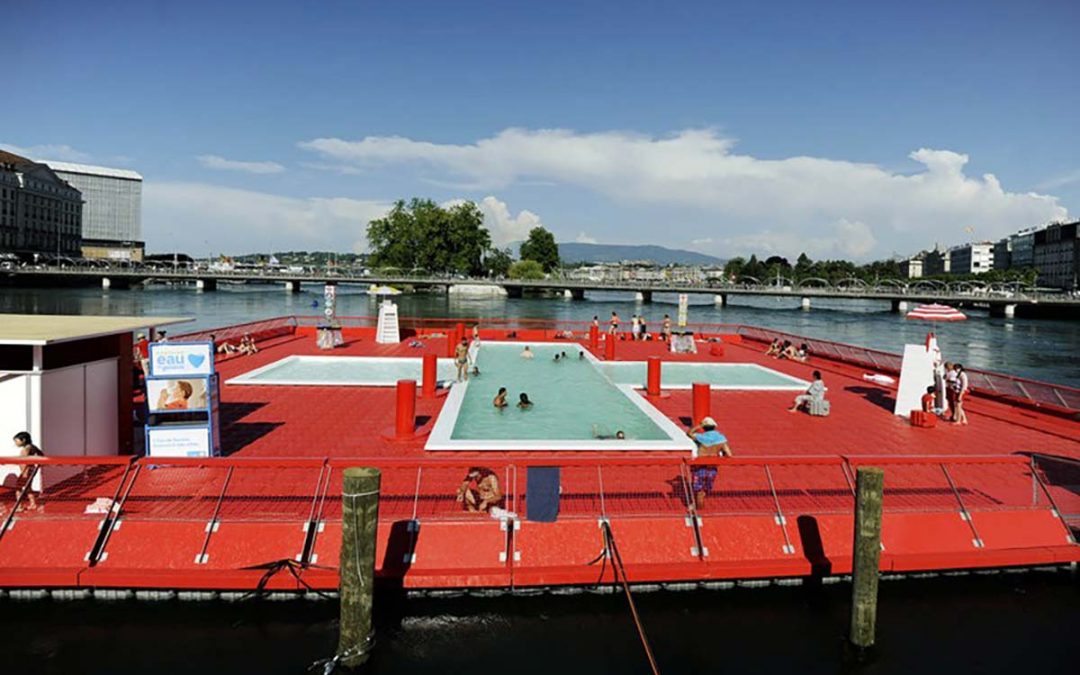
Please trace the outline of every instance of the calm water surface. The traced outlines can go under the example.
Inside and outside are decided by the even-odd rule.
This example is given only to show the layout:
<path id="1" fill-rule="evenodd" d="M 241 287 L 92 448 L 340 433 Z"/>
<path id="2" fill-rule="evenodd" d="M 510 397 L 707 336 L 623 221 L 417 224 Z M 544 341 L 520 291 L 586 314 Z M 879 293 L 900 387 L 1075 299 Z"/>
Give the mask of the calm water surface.
<path id="1" fill-rule="evenodd" d="M 1075 629 L 1080 618 L 1076 581 L 1066 573 L 1030 573 L 883 582 L 880 587 L 877 652 L 873 661 L 858 666 L 845 660 L 843 646 L 848 620 L 850 588 L 847 584 L 807 587 L 637 593 L 637 605 L 661 670 L 666 675 L 693 673 L 908 674 L 916 673 L 1028 673 L 1035 675 L 1075 672 Z M 0 600 L 0 612 L 6 617 L 2 639 L 3 672 L 101 675 L 244 674 L 272 675 L 303 674 L 314 661 L 333 654 L 337 637 L 335 601 L 211 603 L 157 602 L 17 602 Z M 377 648 L 362 673 L 549 675 L 553 673 L 648 674 L 648 667 L 622 595 L 558 596 L 405 600 L 376 597 Z"/>
<path id="2" fill-rule="evenodd" d="M 188 329 L 212 327 L 290 314 L 321 314 L 321 286 L 306 286 L 303 293 L 291 294 L 272 286 L 222 286 L 218 291 L 205 293 L 186 288 L 160 287 L 132 290 L 0 288 L 0 312 L 32 313 L 181 315 L 195 317 Z M 985 312 L 973 311 L 969 321 L 951 324 L 934 324 L 946 357 L 970 366 L 1080 387 L 1080 321 L 990 318 Z M 719 310 L 707 296 L 691 297 L 691 322 L 745 323 L 900 353 L 904 343 L 922 343 L 929 326 L 926 322 L 910 321 L 889 312 L 887 303 L 871 301 L 815 300 L 811 311 L 801 311 L 797 300 L 743 299 Z M 463 299 L 440 295 L 398 296 L 396 300 L 403 316 L 450 317 L 520 317 L 586 321 L 597 315 L 603 320 L 616 310 L 626 323 L 632 313 L 643 314 L 652 326 L 658 327 L 664 313 L 677 314 L 677 296 L 657 293 L 652 304 L 637 304 L 629 293 L 593 293 L 583 301 L 537 298 L 511 299 Z M 376 302 L 362 290 L 343 287 L 339 290 L 339 315 L 377 315 Z"/>

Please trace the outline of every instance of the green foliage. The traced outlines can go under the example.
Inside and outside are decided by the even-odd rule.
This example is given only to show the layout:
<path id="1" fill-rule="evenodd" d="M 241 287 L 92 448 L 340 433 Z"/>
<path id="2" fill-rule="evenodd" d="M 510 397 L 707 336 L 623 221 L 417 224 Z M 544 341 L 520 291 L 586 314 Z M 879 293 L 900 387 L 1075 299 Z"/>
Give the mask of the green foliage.
<path id="1" fill-rule="evenodd" d="M 492 248 L 487 253 L 484 263 L 486 271 L 490 276 L 507 276 L 513 263 L 512 253 L 509 248 L 501 249 Z"/>
<path id="2" fill-rule="evenodd" d="M 445 209 L 431 200 L 415 198 L 408 203 L 400 199 L 385 217 L 371 221 L 367 230 L 368 242 L 371 249 L 370 264 L 379 267 L 393 267 L 405 270 L 419 269 L 434 273 L 455 273 L 479 277 L 484 271 L 484 255 L 491 246 L 490 233 L 483 226 L 483 216 L 474 203 L 466 202 Z"/>
<path id="3" fill-rule="evenodd" d="M 543 227 L 535 227 L 530 232 L 526 241 L 520 245 L 520 256 L 522 260 L 529 260 L 538 262 L 545 272 L 550 272 L 558 268 L 560 263 L 558 246 L 553 235 Z"/>
<path id="4" fill-rule="evenodd" d="M 545 277 L 543 266 L 537 261 L 529 259 L 516 262 L 511 265 L 508 272 L 509 278 L 517 280 L 539 280 Z"/>

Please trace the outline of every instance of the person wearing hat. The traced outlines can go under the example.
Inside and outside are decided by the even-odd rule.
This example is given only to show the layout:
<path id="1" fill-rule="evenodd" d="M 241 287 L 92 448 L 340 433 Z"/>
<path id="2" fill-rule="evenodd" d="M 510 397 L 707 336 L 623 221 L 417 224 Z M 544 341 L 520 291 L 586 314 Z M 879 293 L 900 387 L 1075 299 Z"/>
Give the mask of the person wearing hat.
<path id="1" fill-rule="evenodd" d="M 695 457 L 702 457 L 733 456 L 727 438 L 716 429 L 717 425 L 713 417 L 704 417 L 700 424 L 688 430 L 687 434 L 697 445 Z M 692 467 L 692 491 L 694 496 L 695 506 L 698 510 L 704 508 L 706 494 L 711 491 L 715 480 L 718 474 L 718 468 L 714 465 L 701 465 Z"/>

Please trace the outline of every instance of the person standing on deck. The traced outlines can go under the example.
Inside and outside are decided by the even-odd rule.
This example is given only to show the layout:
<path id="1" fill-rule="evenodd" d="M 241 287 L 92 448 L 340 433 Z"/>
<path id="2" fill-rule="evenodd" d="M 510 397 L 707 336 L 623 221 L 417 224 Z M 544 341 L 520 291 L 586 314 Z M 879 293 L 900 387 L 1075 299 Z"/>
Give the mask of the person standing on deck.
<path id="1" fill-rule="evenodd" d="M 455 348 L 455 362 L 457 369 L 457 382 L 468 381 L 468 369 L 469 361 L 468 354 L 469 350 L 467 340 L 463 337 L 461 341 Z"/>
<path id="2" fill-rule="evenodd" d="M 964 408 L 964 404 L 969 388 L 969 378 L 962 364 L 954 364 L 954 371 L 956 374 L 954 386 L 955 391 L 954 396 L 954 411 L 952 421 L 955 424 L 967 425 L 968 422 Z"/>
<path id="3" fill-rule="evenodd" d="M 955 398 L 957 373 L 952 362 L 945 362 L 944 367 L 944 377 L 946 398 L 947 416 L 948 421 L 955 421 L 955 411 L 956 403 Z"/>
<path id="4" fill-rule="evenodd" d="M 616 312 L 613 310 L 609 324 L 609 328 L 608 332 L 611 337 L 615 336 L 618 330 L 619 324 L 619 318 Z"/>
<path id="5" fill-rule="evenodd" d="M 726 437 L 716 429 L 716 421 L 711 417 L 704 417 L 700 424 L 687 431 L 687 435 L 697 444 L 696 457 L 705 457 L 734 456 Z M 715 480 L 718 474 L 718 467 L 714 465 L 700 465 L 692 467 L 692 492 L 694 496 L 695 507 L 700 510 L 704 507 L 706 494 L 711 492 Z"/>
<path id="6" fill-rule="evenodd" d="M 21 469 L 16 480 L 15 491 L 16 495 L 21 490 L 25 490 L 25 506 L 20 508 L 31 511 L 39 509 L 38 499 L 42 488 L 41 466 L 26 464 Z M 13 439 L 15 446 L 18 450 L 18 456 L 23 458 L 36 457 L 44 457 L 44 453 L 39 448 L 33 444 L 31 435 L 24 431 L 16 434 Z"/>
<path id="7" fill-rule="evenodd" d="M 662 325 L 662 331 L 661 336 L 664 341 L 670 341 L 671 335 L 671 320 L 669 314 L 665 313 L 663 318 Z"/>

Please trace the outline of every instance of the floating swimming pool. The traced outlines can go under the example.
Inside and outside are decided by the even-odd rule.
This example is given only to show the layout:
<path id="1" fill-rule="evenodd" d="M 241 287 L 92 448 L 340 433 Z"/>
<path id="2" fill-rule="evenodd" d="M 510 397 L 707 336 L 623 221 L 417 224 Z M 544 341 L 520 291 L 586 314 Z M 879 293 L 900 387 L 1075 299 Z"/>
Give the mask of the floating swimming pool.
<path id="1" fill-rule="evenodd" d="M 225 384 L 238 385 L 327 385 L 350 386 L 394 386 L 400 379 L 413 379 L 420 383 L 422 375 L 422 358 L 322 356 L 290 356 L 228 380 Z M 439 380 L 449 380 L 457 374 L 452 358 L 438 359 L 437 376 Z"/>
<path id="2" fill-rule="evenodd" d="M 661 387 L 669 389 L 688 389 L 696 382 L 707 382 L 714 389 L 760 390 L 805 390 L 811 383 L 756 364 L 723 363 L 672 362 L 664 361 L 661 367 Z M 647 376 L 647 364 L 643 362 L 600 362 L 599 366 L 602 372 L 615 383 L 631 385 L 636 388 L 645 388 Z"/>
<path id="3" fill-rule="evenodd" d="M 452 388 L 425 447 L 429 450 L 693 450 L 693 444 L 679 427 L 652 406 L 630 386 L 615 384 L 600 371 L 594 358 L 572 343 L 531 343 L 534 359 L 522 359 L 523 343 L 484 343 L 477 352 L 476 364 L 482 375 Z M 492 406 L 499 387 L 507 387 L 509 407 L 501 410 Z M 527 393 L 534 406 L 525 410 L 517 408 L 521 392 Z M 566 352 L 567 359 L 554 362 L 554 355 Z M 627 438 L 618 440 L 612 437 L 621 430 Z"/>

